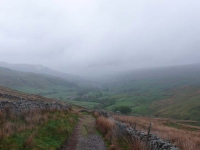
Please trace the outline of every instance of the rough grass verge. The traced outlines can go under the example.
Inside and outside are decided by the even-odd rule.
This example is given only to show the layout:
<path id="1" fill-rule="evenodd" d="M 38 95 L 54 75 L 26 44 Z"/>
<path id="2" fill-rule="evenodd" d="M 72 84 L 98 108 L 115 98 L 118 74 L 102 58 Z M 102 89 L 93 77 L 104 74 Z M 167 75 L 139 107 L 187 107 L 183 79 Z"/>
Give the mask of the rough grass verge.
<path id="1" fill-rule="evenodd" d="M 39 150 L 52 150 L 60 148 L 64 142 L 70 135 L 72 131 L 78 120 L 78 114 L 64 110 L 48 109 L 44 110 L 34 109 L 36 110 L 25 111 L 20 114 L 15 114 L 9 111 L 10 110 L 4 111 L 0 111 L 0 149 L 8 150 L 12 149 L 13 150 L 32 150 L 30 149 Z"/>
<path id="2" fill-rule="evenodd" d="M 128 136 L 121 135 L 118 130 L 118 129 L 113 120 L 106 118 L 102 116 L 99 116 L 98 113 L 93 114 L 96 116 L 96 127 L 99 132 L 103 135 L 105 140 L 107 141 L 107 145 L 109 148 L 109 150 L 145 150 L 145 146 L 139 141 Z"/>
<path id="3" fill-rule="evenodd" d="M 153 118 L 145 117 L 125 116 L 114 116 L 115 119 L 121 122 L 126 123 L 129 125 L 131 125 L 133 127 L 135 123 L 137 124 L 136 127 L 136 129 L 146 131 L 147 133 L 147 129 L 149 125 L 149 123 L 152 123 L 151 133 L 154 134 L 158 135 L 161 138 L 165 140 L 167 140 L 174 144 L 182 150 L 196 150 L 200 149 L 200 132 L 199 127 L 192 126 L 184 124 L 177 123 L 174 121 L 170 119 Z"/>

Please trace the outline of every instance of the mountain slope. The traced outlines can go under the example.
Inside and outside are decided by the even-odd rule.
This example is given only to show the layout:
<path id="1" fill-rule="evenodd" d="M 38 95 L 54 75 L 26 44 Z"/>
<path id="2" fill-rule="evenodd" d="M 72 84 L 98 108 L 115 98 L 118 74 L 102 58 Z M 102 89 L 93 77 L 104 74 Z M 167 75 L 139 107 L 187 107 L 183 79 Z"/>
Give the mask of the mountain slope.
<path id="1" fill-rule="evenodd" d="M 11 88 L 21 91 L 33 94 L 37 94 L 51 98 L 57 98 L 55 99 L 61 98 L 59 99 L 66 98 L 67 95 L 74 95 L 75 91 L 76 93 L 77 86 L 76 84 L 65 80 L 61 78 L 45 75 L 37 74 L 33 73 L 29 73 L 16 71 L 9 69 L 0 67 L 0 85 Z"/>
<path id="2" fill-rule="evenodd" d="M 101 81 L 107 84 L 103 84 L 111 87 L 113 86 L 114 88 L 118 86 L 123 86 L 127 84 L 136 83 L 139 81 L 139 82 L 152 83 L 152 87 L 153 86 L 158 83 L 159 84 L 167 84 L 170 86 L 174 86 L 199 84 L 200 82 L 200 64 L 192 64 L 190 65 L 175 66 L 169 67 L 153 68 L 137 70 L 133 71 L 124 72 L 120 74 L 116 75 L 113 75 L 104 80 Z"/>
<path id="3" fill-rule="evenodd" d="M 200 120 L 199 115 L 200 117 L 200 93 L 199 95 L 200 87 L 200 64 L 195 64 L 193 65 L 187 65 L 181 66 L 167 67 L 152 69 L 129 72 L 118 76 L 113 76 L 111 80 L 107 81 L 107 83 L 103 85 L 111 92 L 110 97 L 114 99 L 115 103 L 111 105 L 106 107 L 105 109 L 112 110 L 117 107 L 122 106 L 130 106 L 132 110 L 132 114 L 149 115 L 154 116 L 175 118 L 178 119 L 185 119 Z"/>
<path id="4" fill-rule="evenodd" d="M 64 79 L 71 82 L 75 83 L 81 86 L 90 86 L 94 87 L 98 86 L 97 83 L 90 81 L 87 79 L 81 78 L 81 77 L 69 74 L 57 71 L 47 67 L 41 65 L 25 64 L 11 64 L 3 62 L 0 62 L 0 67 L 2 67 L 17 71 L 24 72 L 35 73 L 37 74 L 48 75 Z"/>
<path id="5" fill-rule="evenodd" d="M 165 117 L 179 119 L 192 120 L 196 120 L 200 121 L 200 86 L 190 86 L 178 89 L 177 89 L 173 92 L 173 96 L 169 97 L 169 98 L 157 101 L 152 103 L 149 108 L 152 109 L 153 114 L 158 117 Z"/>
<path id="6" fill-rule="evenodd" d="M 26 73 L 12 70 L 5 68 L 0 67 L 0 84 L 7 87 L 11 87 L 26 86 L 36 88 L 45 88 L 51 86 L 60 85 L 70 87 L 74 87 L 75 85 L 74 83 L 70 82 L 67 81 L 63 79 L 50 76 L 44 75 L 40 75 L 32 73 Z"/>

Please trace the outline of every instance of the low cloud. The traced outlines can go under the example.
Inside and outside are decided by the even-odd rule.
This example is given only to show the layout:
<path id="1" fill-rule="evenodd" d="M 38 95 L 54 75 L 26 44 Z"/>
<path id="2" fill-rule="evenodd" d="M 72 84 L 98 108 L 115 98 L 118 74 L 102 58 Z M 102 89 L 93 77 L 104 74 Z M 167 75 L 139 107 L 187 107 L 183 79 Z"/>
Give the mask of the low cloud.
<path id="1" fill-rule="evenodd" d="M 186 1 L 160 0 L 151 1 L 147 0 L 134 1 L 130 0 L 123 1 L 115 0 L 108 1 L 104 0 L 78 0 L 74 1 L 54 0 L 29 1 L 15 0 L 0 1 L 0 59 L 5 62 L 16 63 L 41 64 L 64 72 L 76 74 L 86 74 L 92 72 L 118 71 L 144 67 L 162 66 L 193 63 L 200 63 L 199 59 L 200 53 L 200 44 L 199 37 L 200 31 L 199 8 L 200 2 L 197 0 Z"/>

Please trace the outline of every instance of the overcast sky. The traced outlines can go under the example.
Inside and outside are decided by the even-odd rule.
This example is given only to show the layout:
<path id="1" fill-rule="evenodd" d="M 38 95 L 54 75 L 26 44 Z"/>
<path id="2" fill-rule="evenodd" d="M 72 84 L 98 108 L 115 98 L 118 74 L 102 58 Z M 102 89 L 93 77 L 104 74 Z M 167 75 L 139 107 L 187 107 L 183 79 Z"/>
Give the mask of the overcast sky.
<path id="1" fill-rule="evenodd" d="M 98 72 L 102 72 L 106 70 L 121 70 L 157 66 L 163 66 L 194 63 L 200 63 L 200 1 L 198 0 L 0 0 L 0 61 L 12 63 L 41 64 L 64 72 L 76 74 L 93 71 Z"/>

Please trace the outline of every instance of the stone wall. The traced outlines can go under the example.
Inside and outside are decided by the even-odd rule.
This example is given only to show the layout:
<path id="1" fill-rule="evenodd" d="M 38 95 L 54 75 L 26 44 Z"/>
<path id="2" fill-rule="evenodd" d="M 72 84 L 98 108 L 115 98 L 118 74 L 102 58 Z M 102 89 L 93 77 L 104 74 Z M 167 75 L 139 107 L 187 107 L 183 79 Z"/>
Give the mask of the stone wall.
<path id="1" fill-rule="evenodd" d="M 23 110 L 38 109 L 55 109 L 53 108 L 60 109 L 71 109 L 71 105 L 65 103 L 61 103 L 57 102 L 54 100 L 43 97 L 38 95 L 28 94 L 23 93 L 13 90 L 11 90 L 6 88 L 0 87 L 0 110 L 4 110 L 5 108 L 9 108 L 10 110 L 15 112 L 18 113 L 22 112 Z"/>
<path id="2" fill-rule="evenodd" d="M 5 108 L 9 108 L 10 110 L 15 112 L 18 113 L 22 112 L 23 110 L 38 109 L 53 109 L 55 108 L 60 110 L 61 109 L 70 109 L 71 107 L 71 105 L 65 103 L 61 104 L 63 103 L 53 102 L 48 102 L 32 100 L 28 100 L 22 99 L 23 100 L 9 101 L 0 101 L 0 110 L 4 110 Z"/>
<path id="3" fill-rule="evenodd" d="M 149 135 L 145 132 L 137 130 L 135 130 L 131 127 L 126 124 L 120 122 L 116 120 L 113 119 L 115 118 L 112 118 L 111 114 L 106 112 L 107 111 L 97 111 L 99 114 L 100 115 L 113 120 L 115 123 L 117 127 L 117 129 L 121 136 L 130 136 L 140 140 L 146 143 L 147 139 L 147 135 L 148 137 L 148 141 L 147 143 L 149 150 L 181 150 L 174 145 L 175 144 L 170 143 L 170 141 L 166 141 L 158 137 L 157 135 L 153 134 L 149 134 Z"/>

